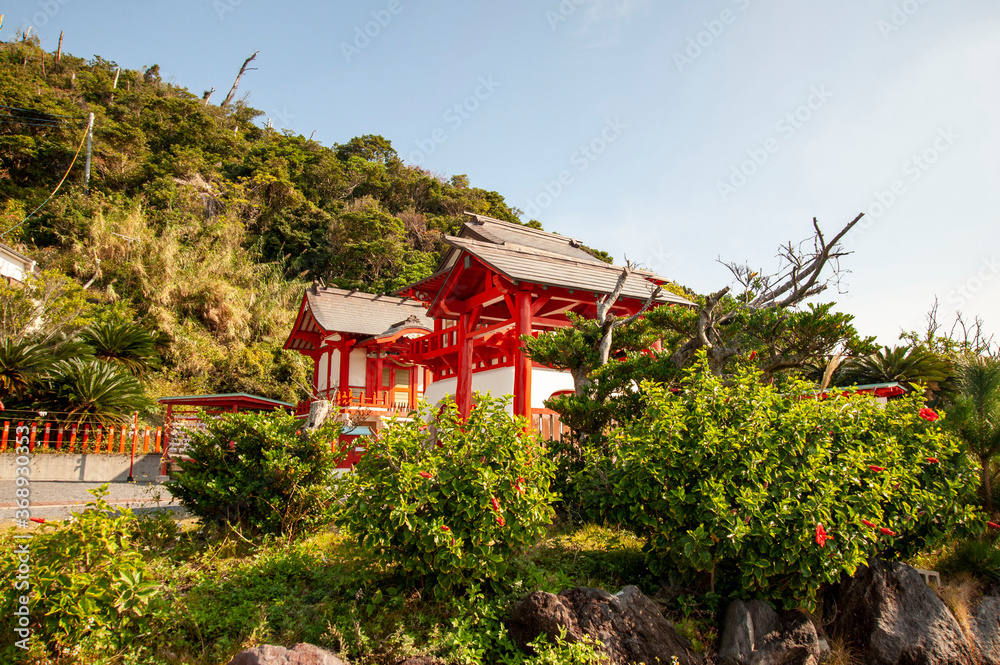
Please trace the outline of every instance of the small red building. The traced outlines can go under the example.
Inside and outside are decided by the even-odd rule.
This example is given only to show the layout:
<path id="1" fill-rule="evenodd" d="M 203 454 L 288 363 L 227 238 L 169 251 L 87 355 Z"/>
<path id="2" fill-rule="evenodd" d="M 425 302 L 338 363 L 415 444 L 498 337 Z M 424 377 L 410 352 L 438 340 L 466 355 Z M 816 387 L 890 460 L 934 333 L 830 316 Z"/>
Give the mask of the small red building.
<path id="1" fill-rule="evenodd" d="M 542 403 L 551 395 L 573 389 L 571 374 L 531 363 L 519 338 L 570 325 L 569 313 L 595 319 L 598 300 L 612 293 L 623 270 L 594 257 L 578 240 L 467 212 L 469 219 L 458 236 L 444 238 L 451 248 L 432 275 L 401 290 L 396 298 L 315 286 L 304 294 L 299 316 L 284 348 L 297 350 L 314 360 L 314 398 L 336 400 L 344 416 L 361 412 L 369 414 L 361 425 L 376 432 L 386 415 L 406 413 L 421 398 L 435 405 L 453 396 L 463 414 L 471 409 L 474 392 L 513 396 L 512 413 L 532 418 L 547 436 L 557 437 L 560 429 Z M 634 271 L 612 311 L 620 317 L 637 313 L 655 288 L 668 280 L 649 271 Z M 690 302 L 666 290 L 659 291 L 652 305 L 674 304 L 693 306 Z"/>

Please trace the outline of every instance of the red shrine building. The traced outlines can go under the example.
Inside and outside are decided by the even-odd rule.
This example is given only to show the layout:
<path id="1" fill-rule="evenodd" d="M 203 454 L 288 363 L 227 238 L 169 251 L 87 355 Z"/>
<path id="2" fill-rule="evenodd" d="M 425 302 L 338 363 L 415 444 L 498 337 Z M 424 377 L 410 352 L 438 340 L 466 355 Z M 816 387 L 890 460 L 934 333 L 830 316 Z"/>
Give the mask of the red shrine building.
<path id="1" fill-rule="evenodd" d="M 345 414 L 364 412 L 364 424 L 352 435 L 377 431 L 388 415 L 404 415 L 422 399 L 433 405 L 453 398 L 462 413 L 469 414 L 476 392 L 513 396 L 512 413 L 530 418 L 549 417 L 549 431 L 542 436 L 558 438 L 551 429 L 552 413 L 544 409 L 544 401 L 555 394 L 573 390 L 571 374 L 531 363 L 520 341 L 521 335 L 535 335 L 570 325 L 569 313 L 596 319 L 597 300 L 612 293 L 623 270 L 589 254 L 577 240 L 467 212 L 469 219 L 458 236 L 444 238 L 450 248 L 433 275 L 402 289 L 395 297 L 314 286 L 305 293 L 298 318 L 285 346 L 309 356 L 314 362 L 314 390 L 316 398 L 333 400 Z M 612 312 L 622 318 L 638 312 L 655 288 L 668 280 L 651 272 L 636 270 L 628 278 Z M 654 299 L 653 306 L 692 303 L 664 289 Z"/>

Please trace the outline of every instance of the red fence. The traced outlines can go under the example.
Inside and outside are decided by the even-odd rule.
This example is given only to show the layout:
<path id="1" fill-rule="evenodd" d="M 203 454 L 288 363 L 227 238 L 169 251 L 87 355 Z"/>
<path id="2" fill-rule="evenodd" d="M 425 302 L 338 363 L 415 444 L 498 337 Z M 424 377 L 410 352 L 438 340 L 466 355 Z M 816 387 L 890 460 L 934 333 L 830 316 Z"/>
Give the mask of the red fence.
<path id="1" fill-rule="evenodd" d="M 73 425 L 44 421 L 2 421 L 2 432 L 0 436 L 0 453 L 4 453 L 18 445 L 26 444 L 32 453 L 38 449 L 47 452 L 110 454 L 116 453 L 123 454 L 133 452 L 137 454 L 162 453 L 165 437 L 162 427 L 140 426 L 136 428 L 131 425 L 107 428 L 88 425 Z"/>

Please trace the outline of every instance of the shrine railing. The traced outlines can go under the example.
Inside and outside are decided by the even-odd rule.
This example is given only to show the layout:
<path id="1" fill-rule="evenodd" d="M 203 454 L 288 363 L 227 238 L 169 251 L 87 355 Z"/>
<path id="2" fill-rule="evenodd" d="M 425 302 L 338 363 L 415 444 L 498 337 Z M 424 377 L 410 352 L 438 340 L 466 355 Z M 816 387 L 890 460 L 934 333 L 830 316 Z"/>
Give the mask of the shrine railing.
<path id="1" fill-rule="evenodd" d="M 164 428 L 141 425 L 137 428 L 131 424 L 107 428 L 100 426 L 69 424 L 43 420 L 39 421 L 3 421 L 0 433 L 0 453 L 12 452 L 19 445 L 27 445 L 30 452 L 113 454 L 140 454 L 161 453 L 165 442 Z"/>
<path id="2" fill-rule="evenodd" d="M 406 413 L 414 408 L 408 400 L 393 400 L 388 390 L 369 395 L 362 391 L 345 391 L 331 390 L 329 391 L 319 391 L 319 398 L 328 400 L 342 408 L 362 410 L 367 409 Z M 297 404 L 296 415 L 308 414 L 312 400 L 306 400 Z"/>

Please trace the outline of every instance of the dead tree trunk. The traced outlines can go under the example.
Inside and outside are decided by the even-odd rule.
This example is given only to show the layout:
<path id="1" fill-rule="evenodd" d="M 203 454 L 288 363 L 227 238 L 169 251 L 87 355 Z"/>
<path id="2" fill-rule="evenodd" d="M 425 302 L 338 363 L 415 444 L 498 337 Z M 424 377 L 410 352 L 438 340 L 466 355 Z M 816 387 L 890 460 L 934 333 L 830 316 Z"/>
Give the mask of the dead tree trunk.
<path id="1" fill-rule="evenodd" d="M 255 51 L 243 64 L 237 76 L 231 89 L 222 103 L 220 107 L 225 108 L 229 105 L 233 98 L 240 83 L 242 77 L 247 70 L 248 72 L 248 66 L 256 57 L 259 51 Z M 255 69 L 254 67 L 249 70 Z"/>
<path id="2" fill-rule="evenodd" d="M 210 90 L 205 92 L 203 95 L 203 104 L 207 106 L 209 104 L 211 97 L 215 90 L 214 85 Z"/>
<path id="3" fill-rule="evenodd" d="M 63 43 L 64 33 L 65 32 L 61 31 L 58 43 L 58 46 L 56 54 L 55 59 L 56 64 L 60 64 L 61 60 L 62 47 Z"/>

